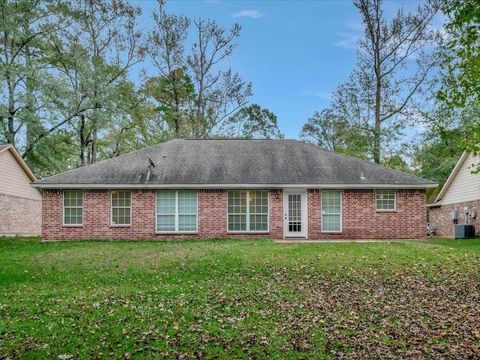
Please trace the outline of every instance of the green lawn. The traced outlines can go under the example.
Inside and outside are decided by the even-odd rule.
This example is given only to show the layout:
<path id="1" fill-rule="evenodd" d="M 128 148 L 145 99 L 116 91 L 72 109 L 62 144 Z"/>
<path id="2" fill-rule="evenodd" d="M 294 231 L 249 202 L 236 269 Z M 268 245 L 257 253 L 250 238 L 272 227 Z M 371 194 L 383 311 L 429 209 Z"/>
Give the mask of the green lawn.
<path id="1" fill-rule="evenodd" d="M 267 241 L 102 242 L 41 243 L 39 239 L 0 239 L 0 358 L 54 358 L 66 359 L 167 357 L 172 358 L 262 358 L 401 357 L 437 357 L 458 358 L 480 356 L 480 240 L 437 240 L 426 243 L 316 244 L 282 245 Z"/>

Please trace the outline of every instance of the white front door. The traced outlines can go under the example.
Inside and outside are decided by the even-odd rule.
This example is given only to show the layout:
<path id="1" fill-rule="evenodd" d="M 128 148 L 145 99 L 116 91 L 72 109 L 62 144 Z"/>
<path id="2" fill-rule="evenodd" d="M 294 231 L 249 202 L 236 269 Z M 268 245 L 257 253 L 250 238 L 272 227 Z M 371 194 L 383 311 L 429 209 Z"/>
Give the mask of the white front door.
<path id="1" fill-rule="evenodd" d="M 293 190 L 285 189 L 284 192 L 284 237 L 307 237 L 307 194 L 306 190 Z"/>

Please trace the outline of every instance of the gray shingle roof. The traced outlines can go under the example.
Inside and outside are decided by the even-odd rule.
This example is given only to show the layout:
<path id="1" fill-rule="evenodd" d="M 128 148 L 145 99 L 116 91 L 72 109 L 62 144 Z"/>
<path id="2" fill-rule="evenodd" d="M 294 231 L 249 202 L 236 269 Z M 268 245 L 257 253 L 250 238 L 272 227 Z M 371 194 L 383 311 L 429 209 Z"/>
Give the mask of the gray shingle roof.
<path id="1" fill-rule="evenodd" d="M 326 187 L 371 187 L 375 185 L 419 188 L 434 187 L 436 183 L 355 158 L 322 149 L 316 146 L 293 140 L 203 140 L 175 139 L 161 144 L 43 179 L 35 184 L 39 187 L 71 187 L 78 185 L 89 187 L 99 187 L 107 185 L 126 185 L 134 187 L 148 187 L 174 185 L 224 186 L 229 185 L 279 185 L 322 185 Z M 146 153 L 150 156 L 156 165 L 149 174 L 149 162 Z"/>

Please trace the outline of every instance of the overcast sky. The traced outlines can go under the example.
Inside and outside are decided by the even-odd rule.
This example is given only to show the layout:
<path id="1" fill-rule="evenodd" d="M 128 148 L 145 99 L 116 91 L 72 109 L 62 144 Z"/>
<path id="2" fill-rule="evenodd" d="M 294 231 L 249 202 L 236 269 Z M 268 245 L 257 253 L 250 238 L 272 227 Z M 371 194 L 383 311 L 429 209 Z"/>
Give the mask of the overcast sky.
<path id="1" fill-rule="evenodd" d="M 241 24 L 242 31 L 237 48 L 230 60 L 230 66 L 245 79 L 252 82 L 254 94 L 252 101 L 268 108 L 278 116 L 281 131 L 289 138 L 297 138 L 302 126 L 315 110 L 319 110 L 328 105 L 330 94 L 338 84 L 347 78 L 355 63 L 355 45 L 362 31 L 360 16 L 351 1 L 233 1 L 217 0 L 191 1 L 169 0 L 166 8 L 171 13 L 187 15 L 191 17 L 211 18 L 223 25 L 231 25 L 237 22 Z M 154 1 L 137 1 L 131 2 L 143 8 L 143 24 L 146 29 L 152 26 L 151 11 L 157 6 Z M 393 14 L 401 5 L 411 10 L 418 5 L 418 1 L 387 1 L 385 5 L 386 14 Z"/>

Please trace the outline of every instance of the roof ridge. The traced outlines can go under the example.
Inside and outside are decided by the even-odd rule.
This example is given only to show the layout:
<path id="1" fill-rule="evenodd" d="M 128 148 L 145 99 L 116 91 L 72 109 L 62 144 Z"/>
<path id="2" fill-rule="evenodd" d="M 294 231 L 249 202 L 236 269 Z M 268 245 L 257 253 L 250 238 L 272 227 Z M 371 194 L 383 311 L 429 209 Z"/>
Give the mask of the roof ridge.
<path id="1" fill-rule="evenodd" d="M 407 176 L 429 182 L 434 183 L 433 181 L 426 179 L 410 174 L 403 172 L 399 170 L 387 167 L 383 165 L 374 163 L 364 159 L 358 158 L 357 157 L 342 153 L 326 149 L 311 143 L 305 142 L 298 140 L 294 140 L 304 144 L 305 144 L 316 148 L 322 150 L 322 151 L 331 153 L 344 157 L 363 162 L 383 169 L 388 170 Z"/>
<path id="2" fill-rule="evenodd" d="M 198 141 L 287 141 L 296 140 L 294 139 L 283 139 L 259 138 L 180 138 L 171 140 L 178 140 L 193 141 L 197 140 Z"/>

